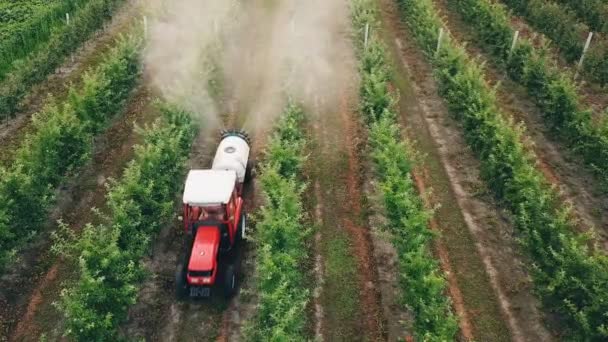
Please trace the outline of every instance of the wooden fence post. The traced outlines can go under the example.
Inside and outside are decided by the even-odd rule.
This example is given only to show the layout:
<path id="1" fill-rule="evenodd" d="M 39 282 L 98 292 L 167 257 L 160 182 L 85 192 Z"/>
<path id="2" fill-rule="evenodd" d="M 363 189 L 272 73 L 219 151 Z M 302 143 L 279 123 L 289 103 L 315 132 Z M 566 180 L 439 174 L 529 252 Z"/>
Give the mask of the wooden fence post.
<path id="1" fill-rule="evenodd" d="M 593 32 L 589 32 L 582 54 L 576 68 L 576 70 L 574 78 L 576 79 L 578 76 L 580 69 L 581 68 L 584 61 L 585 54 L 586 54 L 588 50 L 593 36 Z"/>
<path id="2" fill-rule="evenodd" d="M 367 48 L 369 37 L 370 29 L 370 25 L 368 22 L 365 27 L 365 33 L 364 44 L 364 48 Z"/>
<path id="3" fill-rule="evenodd" d="M 444 34 L 444 30 L 442 26 L 439 31 L 439 35 L 437 43 L 436 51 L 435 55 L 437 55 L 439 53 Z"/>
<path id="4" fill-rule="evenodd" d="M 509 53 L 509 55 L 510 57 L 512 53 L 516 46 L 519 36 L 519 30 L 515 31 L 512 42 Z"/>

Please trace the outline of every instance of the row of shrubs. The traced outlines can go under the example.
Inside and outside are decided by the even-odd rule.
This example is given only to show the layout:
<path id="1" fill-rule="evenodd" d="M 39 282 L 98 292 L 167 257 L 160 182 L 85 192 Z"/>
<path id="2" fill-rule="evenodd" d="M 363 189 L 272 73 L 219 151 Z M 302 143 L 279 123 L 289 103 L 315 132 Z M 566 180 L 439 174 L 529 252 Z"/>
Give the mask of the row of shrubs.
<path id="1" fill-rule="evenodd" d="M 593 31 L 598 32 L 608 33 L 608 3 L 602 0 L 558 0 L 557 2 L 565 5 L 577 14 Z"/>
<path id="2" fill-rule="evenodd" d="M 526 18 L 530 25 L 548 37 L 554 42 L 556 47 L 568 62 L 577 62 L 581 57 L 590 28 L 576 18 L 573 14 L 554 2 L 541 0 L 502 0 L 518 14 Z M 587 78 L 602 85 L 608 84 L 608 42 L 605 35 L 596 32 L 583 64 L 583 71 Z"/>
<path id="3" fill-rule="evenodd" d="M 0 270 L 10 262 L 18 249 L 27 239 L 36 234 L 45 223 L 47 210 L 53 202 L 55 189 L 66 177 L 90 158 L 93 147 L 93 137 L 104 129 L 111 118 L 121 111 L 131 91 L 134 87 L 140 73 L 139 58 L 141 43 L 138 38 L 121 38 L 113 49 L 106 55 L 102 64 L 86 73 L 78 87 L 71 86 L 67 100 L 60 105 L 51 100 L 43 111 L 34 115 L 31 130 L 18 150 L 10 166 L 0 168 L 0 250 Z"/>
<path id="4" fill-rule="evenodd" d="M 46 43 L 34 52 L 12 64 L 10 72 L 6 74 L 0 84 L 0 119 L 5 119 L 15 114 L 21 102 L 32 86 L 42 81 L 60 65 L 69 54 L 73 52 L 95 32 L 107 19 L 111 17 L 114 9 L 125 0 L 89 0 L 77 13 L 73 18 L 70 25 L 66 25 L 52 32 Z"/>
<path id="5" fill-rule="evenodd" d="M 305 162 L 306 137 L 303 130 L 304 112 L 299 106 L 290 103 L 285 110 L 270 139 L 265 151 L 264 162 L 259 168 L 258 182 L 261 186 L 264 202 L 256 217 L 256 258 L 258 279 L 257 290 L 259 301 L 256 316 L 244 332 L 249 341 L 307 341 L 308 304 L 311 296 L 305 275 L 309 254 L 308 244 L 311 231 L 304 223 L 305 218 L 302 197 L 305 187 L 302 174 L 302 169 Z"/>
<path id="6" fill-rule="evenodd" d="M 487 0 L 452 0 L 466 22 L 472 26 L 484 49 L 492 54 L 507 71 L 510 77 L 524 86 L 542 112 L 552 128 L 576 153 L 582 156 L 585 161 L 598 175 L 602 179 L 608 179 L 608 118 L 603 117 L 599 120 L 594 121 L 591 110 L 583 106 L 576 84 L 569 73 L 563 71 L 541 50 L 536 49 L 527 38 L 520 39 L 512 52 L 511 50 L 512 40 L 514 31 L 509 24 L 509 18 L 507 12 L 503 6 Z"/>
<path id="7" fill-rule="evenodd" d="M 63 0 L 49 3 L 51 4 L 24 2 L 0 4 L 0 39 L 0 80 L 2 80 L 4 75 L 8 72 L 15 61 L 24 57 L 35 50 L 41 45 L 48 40 L 52 33 L 60 29 L 60 27 L 66 24 L 66 12 L 73 16 L 74 14 L 86 2 L 83 0 Z M 21 16 L 16 19 L 15 16 Z"/>
<path id="8" fill-rule="evenodd" d="M 124 171 L 121 178 L 109 182 L 105 212 L 99 216 L 103 222 L 97 225 L 88 224 L 79 235 L 64 224 L 55 236 L 54 250 L 67 258 L 78 272 L 75 280 L 68 283 L 61 293 L 61 298 L 56 305 L 65 317 L 65 334 L 76 341 L 119 341 L 118 325 L 126 319 L 129 306 L 136 302 L 139 287 L 145 275 L 145 268 L 141 262 L 161 228 L 174 217 L 175 198 L 182 185 L 186 162 L 197 130 L 189 113 L 171 105 L 159 104 L 161 116 L 153 125 L 138 130 L 144 141 L 135 147 L 135 156 Z"/>
<path id="9" fill-rule="evenodd" d="M 547 308 L 557 313 L 563 321 L 564 332 L 568 333 L 571 339 L 591 341 L 599 341 L 608 339 L 608 325 L 606 319 L 608 306 L 608 256 L 595 248 L 588 234 L 577 234 L 570 207 L 561 201 L 557 192 L 545 179 L 542 173 L 536 168 L 537 158 L 522 142 L 524 128 L 506 119 L 497 106 L 494 93 L 484 79 L 484 73 L 478 60 L 469 58 L 463 48 L 455 43 L 448 33 L 437 53 L 436 49 L 439 31 L 444 25 L 433 5 L 432 0 L 398 0 L 407 25 L 433 64 L 441 95 L 445 98 L 451 113 L 461 122 L 466 140 L 481 160 L 481 173 L 495 194 L 512 212 L 522 246 L 532 260 L 530 268 L 536 292 Z"/>
<path id="10" fill-rule="evenodd" d="M 403 141 L 397 121 L 396 106 L 399 96 L 391 90 L 392 75 L 393 71 L 387 59 L 387 49 L 380 36 L 374 33 L 380 31 L 379 16 L 375 2 L 371 0 L 353 0 L 352 5 L 352 15 L 355 32 L 355 41 L 360 62 L 359 72 L 361 76 L 360 95 L 361 100 L 360 110 L 369 128 L 369 148 L 375 168 L 375 175 L 378 181 L 377 188 L 383 199 L 384 214 L 388 220 L 386 228 L 391 235 L 398 257 L 399 282 L 402 293 L 400 299 L 402 304 L 412 310 L 414 318 L 413 332 L 417 341 L 453 341 L 458 330 L 457 320 L 452 311 L 451 301 L 447 294 L 447 283 L 439 264 L 432 252 L 432 246 L 435 235 L 428 225 L 433 212 L 426 208 L 416 189 L 412 176 L 412 170 L 414 166 L 415 152 L 407 141 Z M 370 25 L 372 34 L 367 46 L 363 46 L 366 23 Z"/>

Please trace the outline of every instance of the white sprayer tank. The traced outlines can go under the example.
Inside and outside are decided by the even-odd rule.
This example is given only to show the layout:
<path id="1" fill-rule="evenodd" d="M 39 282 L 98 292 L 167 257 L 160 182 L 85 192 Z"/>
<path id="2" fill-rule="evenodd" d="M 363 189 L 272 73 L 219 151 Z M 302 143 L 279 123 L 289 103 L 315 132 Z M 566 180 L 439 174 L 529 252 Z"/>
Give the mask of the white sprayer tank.
<path id="1" fill-rule="evenodd" d="M 238 183 L 244 183 L 250 150 L 250 148 L 246 140 L 238 136 L 227 136 L 220 142 L 213 162 L 212 169 L 217 170 L 233 170 L 236 172 Z"/>

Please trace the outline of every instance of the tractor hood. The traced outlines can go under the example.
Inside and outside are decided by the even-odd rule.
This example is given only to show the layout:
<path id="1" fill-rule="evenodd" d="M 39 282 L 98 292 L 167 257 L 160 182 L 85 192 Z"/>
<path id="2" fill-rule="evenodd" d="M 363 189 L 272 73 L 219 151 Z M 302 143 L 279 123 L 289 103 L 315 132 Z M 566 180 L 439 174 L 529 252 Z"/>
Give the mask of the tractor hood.
<path id="1" fill-rule="evenodd" d="M 218 227 L 212 226 L 202 226 L 197 229 L 196 236 L 193 245 L 188 268 L 189 271 L 206 271 L 215 269 L 216 265 L 217 255 L 220 243 L 220 232 Z"/>

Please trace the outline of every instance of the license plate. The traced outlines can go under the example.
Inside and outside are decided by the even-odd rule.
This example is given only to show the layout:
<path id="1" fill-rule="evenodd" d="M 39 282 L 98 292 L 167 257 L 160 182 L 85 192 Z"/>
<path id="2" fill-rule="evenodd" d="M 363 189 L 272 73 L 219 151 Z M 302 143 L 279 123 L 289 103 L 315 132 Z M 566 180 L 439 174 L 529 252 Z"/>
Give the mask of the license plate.
<path id="1" fill-rule="evenodd" d="M 210 295 L 210 290 L 212 290 L 208 287 L 191 287 L 190 290 L 190 296 L 195 297 L 209 297 Z"/>

